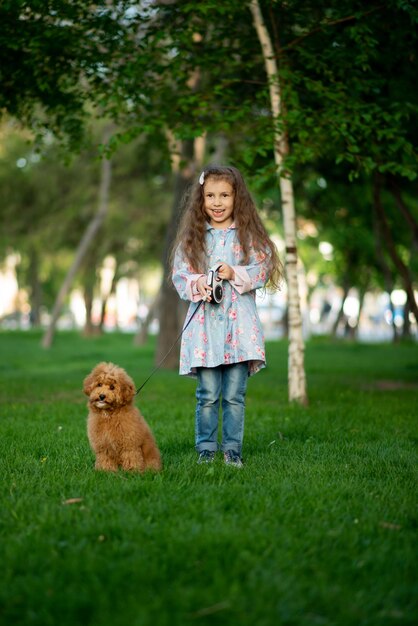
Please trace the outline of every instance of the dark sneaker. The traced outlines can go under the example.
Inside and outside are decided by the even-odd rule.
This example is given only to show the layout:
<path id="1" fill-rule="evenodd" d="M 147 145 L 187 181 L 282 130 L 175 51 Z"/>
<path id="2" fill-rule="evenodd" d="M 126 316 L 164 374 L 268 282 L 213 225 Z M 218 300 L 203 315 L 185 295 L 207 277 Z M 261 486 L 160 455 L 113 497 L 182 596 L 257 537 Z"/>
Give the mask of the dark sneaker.
<path id="1" fill-rule="evenodd" d="M 227 450 L 224 454 L 224 460 L 225 464 L 234 466 L 239 468 L 243 468 L 243 464 L 239 454 L 236 451 L 232 450 Z"/>
<path id="2" fill-rule="evenodd" d="M 211 463 L 214 461 L 215 455 L 215 451 L 204 450 L 200 452 L 199 457 L 197 462 L 198 464 L 207 463 Z"/>

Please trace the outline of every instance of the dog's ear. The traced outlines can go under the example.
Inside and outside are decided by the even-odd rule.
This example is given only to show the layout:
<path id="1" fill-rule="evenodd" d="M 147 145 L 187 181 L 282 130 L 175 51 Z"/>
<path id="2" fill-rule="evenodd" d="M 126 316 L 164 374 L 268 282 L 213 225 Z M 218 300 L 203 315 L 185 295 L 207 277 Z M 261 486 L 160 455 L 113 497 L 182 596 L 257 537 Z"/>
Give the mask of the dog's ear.
<path id="1" fill-rule="evenodd" d="M 83 391 L 85 395 L 90 396 L 90 395 L 96 384 L 96 376 L 93 371 L 84 379 L 83 386 Z"/>
<path id="2" fill-rule="evenodd" d="M 97 365 L 88 376 L 84 379 L 83 388 L 83 392 L 88 396 L 90 395 L 97 383 L 97 379 L 99 375 L 103 370 L 106 366 L 106 363 L 102 362 Z"/>
<path id="3" fill-rule="evenodd" d="M 121 395 L 126 402 L 130 402 L 133 398 L 135 394 L 136 390 L 135 386 L 131 378 L 125 373 L 120 376 L 119 382 Z"/>

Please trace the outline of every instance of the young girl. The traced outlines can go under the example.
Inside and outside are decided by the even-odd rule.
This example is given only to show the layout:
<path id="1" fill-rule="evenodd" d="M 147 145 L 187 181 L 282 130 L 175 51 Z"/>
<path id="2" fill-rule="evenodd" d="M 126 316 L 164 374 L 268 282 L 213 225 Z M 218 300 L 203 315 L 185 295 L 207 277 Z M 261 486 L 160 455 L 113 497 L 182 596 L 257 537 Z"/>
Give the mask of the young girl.
<path id="1" fill-rule="evenodd" d="M 254 203 L 239 171 L 233 167 L 206 167 L 193 187 L 187 201 L 173 250 L 173 282 L 181 298 L 191 301 L 182 338 L 180 357 L 180 374 L 197 377 L 195 428 L 195 444 L 199 454 L 198 463 L 213 462 L 218 446 L 218 424 L 220 400 L 222 396 L 222 449 L 225 463 L 242 468 L 241 454 L 244 430 L 245 399 L 248 377 L 265 367 L 264 338 L 255 303 L 255 291 L 268 283 L 277 289 L 281 274 L 281 267 L 275 246 L 269 237 L 257 213 Z M 208 270 L 218 266 L 218 278 L 223 280 L 224 297 L 220 303 L 215 303 L 207 280 Z"/>

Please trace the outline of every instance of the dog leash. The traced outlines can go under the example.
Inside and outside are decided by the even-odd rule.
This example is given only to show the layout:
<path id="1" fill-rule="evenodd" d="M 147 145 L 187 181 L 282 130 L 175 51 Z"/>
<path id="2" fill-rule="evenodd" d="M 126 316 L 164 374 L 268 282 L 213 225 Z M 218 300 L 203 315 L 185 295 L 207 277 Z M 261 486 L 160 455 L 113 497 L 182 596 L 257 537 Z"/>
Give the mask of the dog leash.
<path id="1" fill-rule="evenodd" d="M 197 312 L 204 301 L 205 300 L 201 300 L 193 312 L 186 324 L 183 328 L 166 354 L 152 371 L 145 381 L 144 381 L 140 387 L 136 390 L 135 395 L 138 395 L 141 390 L 150 379 L 158 370 L 164 362 L 171 352 L 187 328 Z"/>

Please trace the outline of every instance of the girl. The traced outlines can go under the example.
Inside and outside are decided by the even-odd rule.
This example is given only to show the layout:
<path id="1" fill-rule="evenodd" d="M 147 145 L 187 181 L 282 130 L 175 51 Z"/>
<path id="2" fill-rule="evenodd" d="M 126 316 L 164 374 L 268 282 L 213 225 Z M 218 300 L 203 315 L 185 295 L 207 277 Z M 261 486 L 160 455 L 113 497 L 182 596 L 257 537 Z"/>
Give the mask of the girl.
<path id="1" fill-rule="evenodd" d="M 255 303 L 255 290 L 265 286 L 268 281 L 272 287 L 277 288 L 281 275 L 281 267 L 275 246 L 269 237 L 257 213 L 254 203 L 239 171 L 233 167 L 206 167 L 188 197 L 173 249 L 172 276 L 173 282 L 181 298 L 191 301 L 182 338 L 180 357 L 180 374 L 197 377 L 195 428 L 195 444 L 199 454 L 198 463 L 212 462 L 218 447 L 218 416 L 221 396 L 223 417 L 221 450 L 226 464 L 242 467 L 241 454 L 244 430 L 245 399 L 248 377 L 265 367 L 264 338 Z M 215 303 L 207 279 L 208 269 L 218 267 L 218 278 L 223 280 L 224 298 L 219 304 Z"/>

